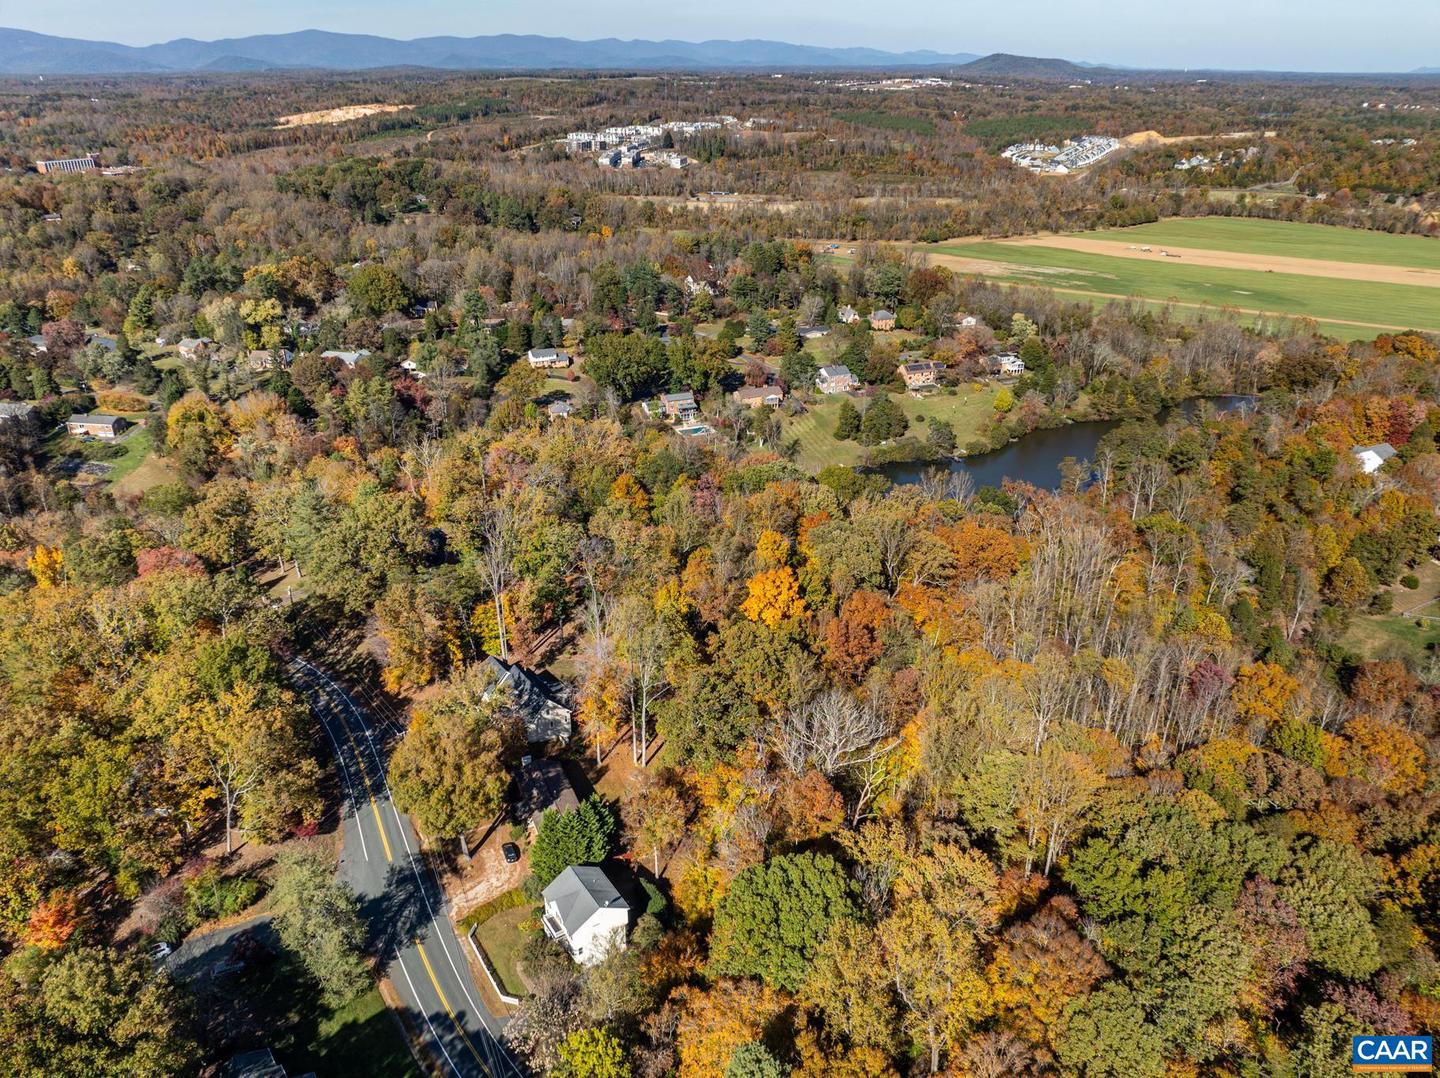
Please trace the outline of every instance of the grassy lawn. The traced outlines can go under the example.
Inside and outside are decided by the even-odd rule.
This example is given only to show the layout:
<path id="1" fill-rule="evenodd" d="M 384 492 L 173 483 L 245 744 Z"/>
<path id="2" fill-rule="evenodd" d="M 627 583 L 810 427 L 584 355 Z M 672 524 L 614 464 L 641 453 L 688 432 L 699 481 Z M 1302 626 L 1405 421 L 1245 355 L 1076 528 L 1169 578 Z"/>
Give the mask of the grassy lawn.
<path id="1" fill-rule="evenodd" d="M 313 1035 L 292 1058 L 291 1073 L 307 1068 L 319 1075 L 347 1076 L 356 1074 L 416 1075 L 414 1064 L 395 1019 L 388 1011 L 377 988 L 373 988 L 350 1003 L 320 1018 L 313 1027 Z"/>
<path id="2" fill-rule="evenodd" d="M 1413 590 L 1397 585 L 1389 589 L 1393 597 L 1393 613 L 1355 616 L 1341 644 L 1368 659 L 1398 657 L 1419 660 L 1429 644 L 1440 643 L 1440 621 L 1421 620 L 1417 615 L 1440 616 L 1440 565 L 1431 560 L 1422 562 L 1413 572 L 1419 578 L 1419 587 Z"/>
<path id="3" fill-rule="evenodd" d="M 180 481 L 180 474 L 170 463 L 160 456 L 148 452 L 129 468 L 126 473 L 112 481 L 111 492 L 118 496 L 138 496 L 155 486 Z"/>
<path id="4" fill-rule="evenodd" d="M 1170 220 L 1126 228 L 1076 234 L 1088 238 L 1127 244 L 1169 245 L 1259 255 L 1319 259 L 1440 270 L 1440 240 L 1416 235 L 1400 235 L 1332 226 L 1257 219 L 1208 217 Z"/>
<path id="5" fill-rule="evenodd" d="M 952 393 L 942 390 L 918 399 L 907 393 L 889 393 L 911 421 L 909 435 L 924 440 L 929 420 L 936 419 L 948 420 L 954 428 L 958 445 L 963 446 L 974 438 L 982 423 L 993 414 L 994 385 L 986 384 L 978 391 L 962 386 Z M 797 463 L 807 471 L 816 472 L 830 465 L 855 466 L 862 462 L 867 448 L 854 441 L 837 441 L 833 436 L 842 397 L 828 397 L 811 406 L 805 414 L 786 419 L 784 440 L 799 439 L 800 445 Z"/>
<path id="6" fill-rule="evenodd" d="M 147 428 L 139 428 L 134 430 L 120 442 L 125 454 L 109 462 L 113 465 L 108 477 L 112 485 L 118 483 L 136 471 L 150 455 L 154 449 L 153 433 Z"/>
<path id="7" fill-rule="evenodd" d="M 1342 640 L 1343 645 L 1369 660 L 1394 657 L 1419 660 L 1429 645 L 1440 643 L 1440 622 L 1430 621 L 1419 623 L 1416 618 L 1391 615 L 1367 615 L 1356 617 Z M 1424 612 L 1434 614 L 1435 607 L 1430 607 Z"/>
<path id="8" fill-rule="evenodd" d="M 1204 267 L 1177 261 L 1156 262 L 1034 246 L 1020 246 L 992 241 L 934 246 L 933 252 L 1012 265 L 1016 269 L 1006 277 L 1059 289 L 1070 289 L 1116 297 L 1132 296 L 1224 307 L 1231 306 L 1320 319 L 1336 319 L 1398 328 L 1440 329 L 1440 300 L 1435 289 L 1423 286 L 1387 284 L 1260 271 Z"/>
<path id="9" fill-rule="evenodd" d="M 317 991 L 294 960 L 283 954 L 267 966 L 248 972 L 226 987 L 215 1003 L 221 1007 L 233 993 L 261 1032 L 259 1043 L 239 1047 L 270 1046 L 291 1075 L 312 1071 L 320 1078 L 347 1078 L 358 1073 L 419 1078 L 399 1024 L 385 1006 L 378 988 L 373 987 L 334 1011 L 319 1003 Z"/>
<path id="10" fill-rule="evenodd" d="M 519 975 L 516 960 L 524 935 L 518 926 L 533 915 L 535 907 L 529 904 L 499 912 L 480 925 L 476 931 L 476 940 L 498 973 L 502 986 L 509 995 L 519 996 L 527 995 L 527 990 Z"/>

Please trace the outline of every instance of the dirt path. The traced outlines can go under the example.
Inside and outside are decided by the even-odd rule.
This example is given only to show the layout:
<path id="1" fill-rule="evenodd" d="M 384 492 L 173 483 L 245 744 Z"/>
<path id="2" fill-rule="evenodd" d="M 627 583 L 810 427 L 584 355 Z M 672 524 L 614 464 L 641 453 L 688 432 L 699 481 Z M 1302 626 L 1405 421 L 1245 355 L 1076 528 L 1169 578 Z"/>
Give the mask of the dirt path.
<path id="1" fill-rule="evenodd" d="M 1176 260 L 1161 255 L 1162 250 L 1180 256 L 1181 263 L 1207 267 L 1281 273 L 1391 284 L 1401 284 L 1440 288 L 1440 270 L 1285 256 L 1269 256 L 1154 244 L 1148 244 L 1151 250 L 1143 250 L 1141 244 L 1131 244 L 1072 236 L 1036 236 L 1000 241 L 1015 246 L 1042 247 L 1115 257 L 1171 263 Z"/>

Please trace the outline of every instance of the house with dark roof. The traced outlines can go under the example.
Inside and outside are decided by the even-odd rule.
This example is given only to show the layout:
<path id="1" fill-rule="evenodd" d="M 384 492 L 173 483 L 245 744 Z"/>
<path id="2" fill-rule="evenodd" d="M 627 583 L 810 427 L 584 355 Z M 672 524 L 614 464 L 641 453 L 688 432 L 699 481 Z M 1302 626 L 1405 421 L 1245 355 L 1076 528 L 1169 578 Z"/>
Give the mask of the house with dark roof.
<path id="1" fill-rule="evenodd" d="M 486 658 L 484 664 L 495 676 L 495 685 L 489 692 L 500 690 L 509 692 L 508 706 L 514 710 L 523 721 L 527 743 L 537 743 L 552 740 L 568 740 L 572 730 L 572 710 L 556 698 L 556 690 L 560 687 L 547 685 L 541 678 L 516 664 L 510 664 L 493 655 Z"/>
<path id="2" fill-rule="evenodd" d="M 579 806 L 579 799 L 561 764 L 555 759 L 525 756 L 515 777 L 516 793 L 514 812 L 516 820 L 525 823 L 532 831 L 538 827 L 541 816 L 548 811 L 568 812 Z"/>
<path id="3" fill-rule="evenodd" d="M 871 313 L 869 320 L 871 328 L 875 330 L 893 330 L 896 325 L 896 315 L 887 309 L 882 308 Z"/>
<path id="4" fill-rule="evenodd" d="M 908 389 L 912 391 L 935 386 L 939 375 L 945 368 L 945 364 L 935 361 L 917 361 L 901 363 L 897 370 Z"/>
<path id="5" fill-rule="evenodd" d="M 107 439 L 116 438 L 130 424 L 122 417 L 98 414 L 74 414 L 67 421 L 67 432 L 73 436 L 86 436 Z"/>
<path id="6" fill-rule="evenodd" d="M 568 867 L 543 890 L 544 910 L 542 922 L 546 935 L 562 944 L 577 962 L 587 965 L 595 964 L 613 949 L 625 947 L 630 908 L 604 869 L 598 866 L 579 865 Z"/>

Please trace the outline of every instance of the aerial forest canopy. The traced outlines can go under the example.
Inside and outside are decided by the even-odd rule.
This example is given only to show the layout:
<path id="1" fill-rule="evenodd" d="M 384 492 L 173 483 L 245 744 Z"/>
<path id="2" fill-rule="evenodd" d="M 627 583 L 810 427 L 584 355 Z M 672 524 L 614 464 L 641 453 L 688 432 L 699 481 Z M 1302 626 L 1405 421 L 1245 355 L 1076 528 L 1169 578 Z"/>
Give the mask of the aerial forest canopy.
<path id="1" fill-rule="evenodd" d="M 1048 84 L 862 92 L 822 79 L 482 78 L 432 74 L 52 82 L 1 86 L 0 264 L 0 1073 L 192 1074 L 251 1045 L 145 951 L 243 916 L 273 917 L 280 965 L 330 1018 L 367 990 L 383 956 L 336 872 L 348 779 L 300 660 L 333 667 L 376 713 L 392 754 L 368 778 L 415 818 L 448 887 L 466 871 L 466 835 L 526 845 L 528 881 L 507 898 L 528 991 L 509 1017 L 508 1044 L 535 1073 L 608 1076 L 1344 1076 L 1353 1033 L 1423 1033 L 1440 1026 L 1440 338 L 1434 329 L 1300 319 L 1095 296 L 947 268 L 894 241 L 1126 225 L 1210 214 L 1425 235 L 1437 227 L 1437 90 L 1412 91 L 1431 111 L 1381 117 L 1349 100 L 1377 91 L 1337 82 L 1075 89 Z M 620 862 L 644 884 L 626 949 L 579 967 L 521 916 L 569 866 Z M 1150 130 L 1200 135 L 1259 130 L 1261 152 L 1206 173 L 1177 174 L 1171 143 L 1141 144 L 1114 164 L 1071 178 L 1030 176 L 995 155 L 1009 141 Z M 553 673 L 576 725 L 570 743 L 543 749 L 586 781 L 569 813 L 510 817 L 528 747 L 508 664 Z M 566 131 L 718 111 L 765 119 L 669 137 L 686 167 L 612 168 L 564 149 Z M 1074 423 L 1103 423 L 1090 451 L 1043 482 L 974 483 L 961 461 Z M 418 107 L 334 125 L 275 127 L 284 112 L 405 96 Z M 33 158 L 96 152 L 118 175 L 22 173 Z M 314 1034 L 288 1016 L 285 1051 Z"/>

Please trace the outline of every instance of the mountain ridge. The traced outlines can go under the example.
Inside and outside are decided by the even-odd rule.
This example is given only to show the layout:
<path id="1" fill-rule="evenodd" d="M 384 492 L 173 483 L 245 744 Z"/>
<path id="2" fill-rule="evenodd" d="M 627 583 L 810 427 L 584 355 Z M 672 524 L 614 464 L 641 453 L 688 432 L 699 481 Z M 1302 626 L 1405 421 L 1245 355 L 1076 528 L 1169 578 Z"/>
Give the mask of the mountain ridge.
<path id="1" fill-rule="evenodd" d="M 976 53 L 944 53 L 928 49 L 897 52 L 861 47 L 822 47 L 759 39 L 702 41 L 597 39 L 589 41 L 534 35 L 439 36 L 401 40 L 370 35 L 311 30 L 204 41 L 188 38 L 142 46 L 59 37 L 13 28 L 0 28 L 0 75 L 124 74 L 276 70 L 291 68 L 349 70 L 407 67 L 468 70 L 580 69 L 688 69 L 875 68 L 966 64 L 980 58 Z"/>

